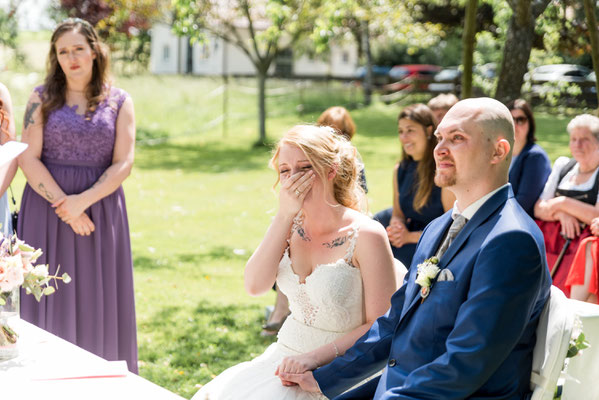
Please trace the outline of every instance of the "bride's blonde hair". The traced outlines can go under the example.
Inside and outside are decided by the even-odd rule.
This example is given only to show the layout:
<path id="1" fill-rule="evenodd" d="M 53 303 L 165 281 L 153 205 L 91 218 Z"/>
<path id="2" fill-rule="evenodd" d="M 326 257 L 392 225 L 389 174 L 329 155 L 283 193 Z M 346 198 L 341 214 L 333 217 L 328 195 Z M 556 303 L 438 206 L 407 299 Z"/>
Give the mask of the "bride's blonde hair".
<path id="1" fill-rule="evenodd" d="M 360 210 L 365 194 L 358 181 L 359 173 L 363 166 L 359 159 L 357 150 L 346 138 L 336 134 L 332 128 L 328 127 L 308 125 L 296 125 L 288 131 L 278 143 L 269 164 L 274 169 L 278 172 L 278 161 L 280 149 L 283 145 L 290 145 L 300 148 L 310 162 L 314 171 L 325 182 L 331 169 L 336 172 L 333 182 L 334 196 L 339 204 L 355 210 Z M 274 186 L 278 184 L 281 178 L 279 174 Z"/>

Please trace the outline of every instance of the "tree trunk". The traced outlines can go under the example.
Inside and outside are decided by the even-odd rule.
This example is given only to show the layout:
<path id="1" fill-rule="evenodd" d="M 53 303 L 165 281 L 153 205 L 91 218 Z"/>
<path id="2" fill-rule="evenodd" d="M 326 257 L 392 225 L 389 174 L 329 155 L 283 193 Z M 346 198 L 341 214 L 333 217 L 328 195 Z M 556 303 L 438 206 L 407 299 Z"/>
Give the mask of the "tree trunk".
<path id="1" fill-rule="evenodd" d="M 258 90 L 258 101 L 259 123 L 259 140 L 257 145 L 266 145 L 266 128 L 265 123 L 266 119 L 265 90 L 265 85 L 267 77 L 267 68 L 257 68 Z"/>
<path id="2" fill-rule="evenodd" d="M 472 79 L 473 59 L 473 55 L 475 43 L 476 29 L 476 16 L 478 0 L 468 0 L 466 8 L 465 25 L 463 36 L 463 49 L 462 60 L 463 68 L 461 96 L 463 99 L 472 97 Z"/>
<path id="3" fill-rule="evenodd" d="M 534 18 L 531 13 L 526 24 L 522 25 L 517 22 L 518 17 L 515 12 L 510 19 L 508 29 L 497 87 L 495 98 L 504 103 L 521 97 L 521 88 L 524 80 L 524 76 L 528 69 L 528 61 L 530 56 L 534 34 Z"/>
<path id="4" fill-rule="evenodd" d="M 370 45 L 369 27 L 367 20 L 362 23 L 362 45 L 364 53 L 366 60 L 366 72 L 364 81 L 363 85 L 364 93 L 364 102 L 367 106 L 371 104 L 372 93 L 373 83 L 373 72 L 372 57 Z"/>
<path id="5" fill-rule="evenodd" d="M 584 0 L 584 5 L 586 17 L 590 35 L 592 51 L 593 68 L 594 68 L 596 77 L 595 81 L 596 93 L 598 100 L 599 105 L 599 80 L 596 78 L 599 77 L 599 40 L 597 28 L 597 22 L 595 6 L 593 1 L 589 0 Z"/>

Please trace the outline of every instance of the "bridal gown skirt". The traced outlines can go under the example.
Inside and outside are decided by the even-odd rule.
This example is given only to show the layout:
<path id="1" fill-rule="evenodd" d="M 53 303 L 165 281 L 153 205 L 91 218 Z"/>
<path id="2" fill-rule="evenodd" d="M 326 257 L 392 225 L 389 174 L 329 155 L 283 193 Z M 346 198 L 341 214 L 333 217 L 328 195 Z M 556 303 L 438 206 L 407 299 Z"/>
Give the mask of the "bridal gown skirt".
<path id="1" fill-rule="evenodd" d="M 324 343 L 329 343 L 346 333 L 342 332 L 331 332 L 323 331 L 305 325 L 295 320 L 290 317 L 285 321 L 279 335 L 279 341 L 269 346 L 264 353 L 252 360 L 238 364 L 226 370 L 200 389 L 193 398 L 193 400 L 326 400 L 325 395 L 305 392 L 297 386 L 283 386 L 278 376 L 274 374 L 277 367 L 284 357 L 298 355 L 304 352 L 294 350 L 282 343 L 291 334 L 294 339 L 303 338 L 302 343 L 289 343 L 294 347 L 306 347 L 315 348 Z M 297 334 L 301 332 L 305 334 Z"/>

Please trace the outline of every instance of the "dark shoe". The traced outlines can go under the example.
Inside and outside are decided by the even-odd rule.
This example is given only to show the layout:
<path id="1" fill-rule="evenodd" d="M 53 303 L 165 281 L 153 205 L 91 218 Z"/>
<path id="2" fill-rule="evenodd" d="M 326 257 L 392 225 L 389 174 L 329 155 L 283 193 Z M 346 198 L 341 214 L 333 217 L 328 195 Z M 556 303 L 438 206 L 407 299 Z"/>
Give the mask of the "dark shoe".
<path id="1" fill-rule="evenodd" d="M 263 325 L 262 328 L 260 335 L 265 337 L 269 336 L 273 336 L 276 335 L 285 321 L 287 317 L 286 315 L 281 321 L 275 322 L 268 322 Z"/>

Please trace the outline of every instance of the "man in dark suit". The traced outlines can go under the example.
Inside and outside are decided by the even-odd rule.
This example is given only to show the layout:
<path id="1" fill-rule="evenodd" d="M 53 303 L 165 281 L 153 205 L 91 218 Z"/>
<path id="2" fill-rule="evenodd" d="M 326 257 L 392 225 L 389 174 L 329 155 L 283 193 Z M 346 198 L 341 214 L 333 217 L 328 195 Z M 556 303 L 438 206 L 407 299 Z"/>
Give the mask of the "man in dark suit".
<path id="1" fill-rule="evenodd" d="M 309 391 L 321 391 L 331 399 L 527 399 L 530 395 L 529 385 L 533 350 L 536 340 L 535 332 L 540 314 L 549 295 L 551 282 L 546 263 L 542 234 L 532 220 L 518 204 L 508 183 L 508 174 L 514 137 L 513 117 L 504 105 L 488 97 L 460 101 L 446 114 L 435 133 L 439 140 L 434 153 L 437 169 L 434 183 L 453 191 L 457 199 L 453 209 L 429 224 L 424 230 L 404 285 L 392 297 L 390 310 L 373 324 L 372 328 L 341 357 L 318 369 L 300 374 L 282 374 L 281 379 L 287 384 L 294 382 Z M 382 375 L 345 392 L 382 369 Z"/>

